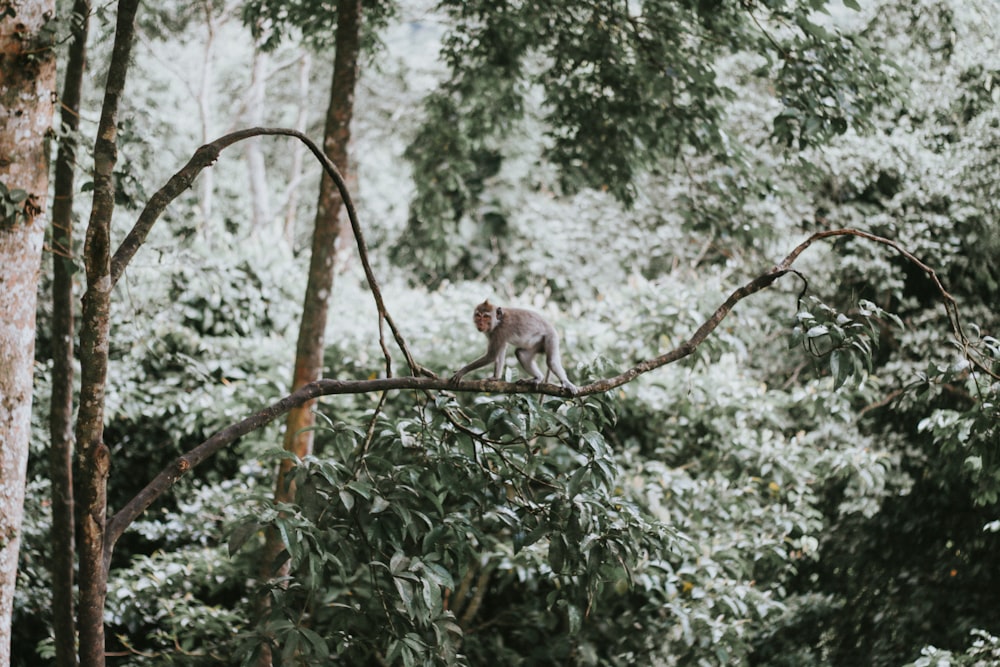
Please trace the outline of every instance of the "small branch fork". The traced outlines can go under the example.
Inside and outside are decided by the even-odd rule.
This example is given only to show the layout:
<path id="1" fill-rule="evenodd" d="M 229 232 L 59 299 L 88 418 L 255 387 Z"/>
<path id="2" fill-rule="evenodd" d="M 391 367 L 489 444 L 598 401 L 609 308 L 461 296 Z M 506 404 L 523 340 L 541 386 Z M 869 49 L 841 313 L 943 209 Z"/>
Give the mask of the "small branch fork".
<path id="1" fill-rule="evenodd" d="M 114 546 L 128 526 L 179 479 L 205 460 L 241 437 L 265 426 L 294 408 L 322 396 L 403 390 L 506 393 L 531 393 L 570 397 L 567 391 L 554 384 L 538 385 L 491 380 L 465 381 L 454 384 L 419 365 L 413 359 L 399 330 L 386 310 L 379 286 L 369 263 L 367 247 L 354 206 L 342 177 L 334 165 L 310 139 L 296 130 L 277 128 L 254 128 L 231 133 L 199 148 L 187 165 L 179 171 L 152 198 L 112 259 L 112 280 L 116 282 L 168 204 L 189 186 L 199 172 L 214 163 L 223 149 L 241 140 L 260 135 L 277 135 L 294 137 L 305 143 L 337 186 L 347 209 L 365 273 L 379 313 L 380 343 L 386 358 L 387 370 L 391 372 L 391 360 L 382 331 L 382 322 L 387 322 L 412 374 L 368 380 L 318 379 L 240 421 L 218 431 L 208 439 L 176 459 L 108 521 L 105 536 L 105 564 L 109 563 Z M 919 268 L 932 280 L 941 296 L 949 323 L 964 355 L 979 369 L 995 378 L 1000 378 L 971 355 L 971 344 L 963 330 L 955 300 L 945 289 L 935 272 L 893 240 L 854 229 L 839 229 L 815 233 L 797 246 L 777 265 L 733 291 L 690 338 L 674 349 L 660 356 L 643 361 L 616 376 L 596 381 L 580 387 L 576 397 L 606 392 L 631 381 L 640 375 L 687 357 L 709 336 L 740 301 L 766 288 L 787 273 L 803 276 L 791 266 L 809 246 L 818 241 L 839 237 L 853 236 L 889 247 Z"/>

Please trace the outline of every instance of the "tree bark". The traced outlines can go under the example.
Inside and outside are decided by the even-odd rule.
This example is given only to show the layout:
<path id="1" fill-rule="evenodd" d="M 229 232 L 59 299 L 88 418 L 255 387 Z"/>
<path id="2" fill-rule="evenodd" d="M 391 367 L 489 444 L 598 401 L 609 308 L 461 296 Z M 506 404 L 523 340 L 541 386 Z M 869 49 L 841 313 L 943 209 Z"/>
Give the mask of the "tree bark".
<path id="1" fill-rule="evenodd" d="M 321 182 L 315 222 L 309 271 L 298 338 L 292 387 L 293 391 L 318 379 L 322 375 L 328 307 L 332 292 L 336 254 L 336 243 L 341 231 L 340 214 L 343 202 L 338 188 L 329 176 L 323 175 Z M 336 33 L 336 50 L 330 100 L 325 121 L 323 148 L 325 153 L 343 175 L 347 172 L 348 150 L 357 76 L 362 13 L 360 0 L 338 0 L 338 23 Z M 315 400 L 289 410 L 283 448 L 301 458 L 312 453 Z M 267 532 L 261 563 L 263 581 L 288 574 L 287 560 L 275 568 L 283 547 L 280 537 L 274 530 Z M 287 477 L 292 465 L 289 460 L 281 460 L 275 487 L 275 503 L 289 502 L 294 499 L 295 490 L 288 482 Z M 257 665 L 271 666 L 272 658 L 269 645 L 263 644 Z M 260 617 L 265 623 L 269 610 L 269 597 L 261 598 Z"/>
<path id="2" fill-rule="evenodd" d="M 54 172 L 54 197 L 52 213 L 53 279 L 53 358 L 50 427 L 51 442 L 49 464 L 51 482 L 52 513 L 51 540 L 53 552 L 51 564 L 53 601 L 53 625 L 57 665 L 73 667 L 77 664 L 74 590 L 75 538 L 72 459 L 73 450 L 74 318 L 73 287 L 74 260 L 72 240 L 75 164 L 80 101 L 85 62 L 91 0 L 75 0 L 72 12 L 73 38 L 69 46 L 61 108 L 62 131 Z"/>
<path id="3" fill-rule="evenodd" d="M 328 306 L 332 292 L 335 264 L 335 242 L 341 231 L 340 214 L 343 202 L 339 191 L 329 175 L 323 175 L 315 220 L 309 272 L 297 345 L 295 366 L 292 385 L 292 391 L 322 376 Z M 338 5 L 338 21 L 335 63 L 330 102 L 326 119 L 323 147 L 325 153 L 347 179 L 348 147 L 356 81 L 361 15 L 361 0 L 339 0 Z M 313 403 L 309 403 L 289 412 L 283 447 L 300 458 L 312 453 L 313 433 L 310 429 L 314 424 Z M 276 492 L 276 501 L 292 500 L 293 494 L 286 488 L 283 477 L 288 470 L 287 462 L 281 466 Z"/>
<path id="4" fill-rule="evenodd" d="M 10 665 L 11 622 L 22 524 L 32 402 L 37 292 L 46 219 L 44 203 L 47 199 L 49 159 L 47 135 L 52 125 L 57 62 L 51 44 L 52 32 L 45 28 L 55 11 L 54 0 L 28 0 L 17 4 L 0 1 L 0 128 L 0 196 L 17 206 L 15 215 L 9 215 L 5 206 L 0 215 L 0 665 Z"/>
<path id="5" fill-rule="evenodd" d="M 294 238 L 295 224 L 297 217 L 299 184 L 301 180 L 303 159 L 305 155 L 305 146 L 297 142 L 293 149 L 291 170 L 285 208 L 283 235 L 290 248 L 294 248 Z M 299 63 L 299 94 L 300 102 L 295 125 L 295 129 L 304 133 L 307 125 L 309 107 L 308 103 L 309 77 L 311 66 L 311 56 L 305 52 L 301 57 Z"/>
<path id="6" fill-rule="evenodd" d="M 245 152 L 247 164 L 251 204 L 252 231 L 257 234 L 271 222 L 271 209 L 266 165 L 260 137 L 255 137 L 246 141 Z M 248 121 L 250 126 L 255 127 L 263 124 L 265 102 L 267 69 L 269 61 L 269 56 L 258 48 L 254 50 L 249 94 Z"/>
<path id="7" fill-rule="evenodd" d="M 107 481 L 110 465 L 109 451 L 103 440 L 104 413 L 110 327 L 110 297 L 113 284 L 111 276 L 111 220 L 114 208 L 113 170 L 117 157 L 117 120 L 120 101 L 123 94 L 134 36 L 134 23 L 139 0 L 121 0 L 119 4 L 115 38 L 94 151 L 94 184 L 93 205 L 87 229 L 84 252 L 87 286 L 84 296 L 80 336 L 81 391 L 77 425 L 78 461 L 77 521 L 79 526 L 79 616 L 80 662 L 85 667 L 103 667 L 105 663 L 105 639 L 103 621 L 110 551 L 104 548 L 107 505 Z"/>
<path id="8" fill-rule="evenodd" d="M 217 27 L 211 3 L 202 1 L 202 9 L 205 16 L 206 34 L 201 63 L 200 78 L 197 98 L 199 117 L 200 137 L 201 143 L 208 143 L 212 118 L 212 100 L 214 81 L 214 57 Z M 210 220 L 212 216 L 214 203 L 214 174 L 210 171 L 204 174 L 199 184 L 199 206 L 201 213 L 201 230 L 204 237 L 211 240 Z"/>

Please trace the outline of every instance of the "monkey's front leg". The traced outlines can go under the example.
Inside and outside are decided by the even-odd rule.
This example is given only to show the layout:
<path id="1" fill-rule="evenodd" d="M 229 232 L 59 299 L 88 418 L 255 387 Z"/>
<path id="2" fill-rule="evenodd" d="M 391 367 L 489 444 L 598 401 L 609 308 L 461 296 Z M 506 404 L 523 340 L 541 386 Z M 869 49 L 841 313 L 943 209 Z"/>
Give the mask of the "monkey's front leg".
<path id="1" fill-rule="evenodd" d="M 452 376 L 449 381 L 450 383 L 455 384 L 461 381 L 464 375 L 471 371 L 487 366 L 493 358 L 488 352 L 487 354 L 471 362 L 463 367 Z"/>
<path id="2" fill-rule="evenodd" d="M 486 379 L 491 380 L 504 380 L 504 372 L 506 357 L 506 347 L 502 347 L 497 354 L 494 363 L 494 372 L 493 376 Z"/>

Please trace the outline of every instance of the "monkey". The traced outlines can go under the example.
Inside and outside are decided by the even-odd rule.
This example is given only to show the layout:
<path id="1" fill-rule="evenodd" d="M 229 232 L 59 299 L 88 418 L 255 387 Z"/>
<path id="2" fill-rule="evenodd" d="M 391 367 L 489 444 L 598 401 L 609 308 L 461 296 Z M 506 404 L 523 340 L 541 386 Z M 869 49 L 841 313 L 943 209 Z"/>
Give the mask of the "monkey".
<path id="1" fill-rule="evenodd" d="M 459 382 L 465 374 L 494 362 L 494 373 L 490 380 L 502 379 L 508 344 L 513 345 L 519 364 L 533 377 L 519 381 L 539 384 L 547 381 L 550 372 L 554 372 L 563 387 L 575 395 L 579 389 L 567 378 L 560 359 L 558 334 L 552 325 L 535 312 L 516 308 L 500 308 L 487 300 L 475 307 L 473 319 L 476 328 L 488 337 L 488 346 L 485 354 L 461 368 L 450 380 L 454 383 Z M 544 378 L 534 358 L 538 352 L 544 352 L 548 369 Z"/>

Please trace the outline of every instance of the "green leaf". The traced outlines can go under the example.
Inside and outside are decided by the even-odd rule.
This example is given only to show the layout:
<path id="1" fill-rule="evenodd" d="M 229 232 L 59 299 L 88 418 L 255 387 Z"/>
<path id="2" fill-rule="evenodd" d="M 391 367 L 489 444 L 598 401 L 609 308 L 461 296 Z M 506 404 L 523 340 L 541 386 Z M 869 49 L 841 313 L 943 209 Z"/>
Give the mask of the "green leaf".
<path id="1" fill-rule="evenodd" d="M 839 349 L 831 353 L 830 362 L 831 373 L 834 375 L 835 380 L 834 385 L 834 389 L 839 389 L 854 373 L 854 358 L 847 354 L 843 354 Z"/>
<path id="2" fill-rule="evenodd" d="M 402 552 L 396 551 L 390 559 L 389 567 L 392 574 L 397 574 L 408 568 L 410 562 L 408 557 Z"/>
<path id="3" fill-rule="evenodd" d="M 372 496 L 372 486 L 366 482 L 356 481 L 347 482 L 347 487 L 359 495 L 367 500 L 370 500 Z"/>
<path id="4" fill-rule="evenodd" d="M 394 584 L 405 609 L 409 615 L 414 616 L 416 611 L 413 605 L 413 587 L 411 583 L 399 577 L 393 577 Z"/>
<path id="5" fill-rule="evenodd" d="M 436 563 L 423 562 L 422 565 L 429 579 L 440 586 L 451 589 L 455 589 L 454 581 L 450 573 L 443 567 Z"/>
<path id="6" fill-rule="evenodd" d="M 530 546 L 542 538 L 547 532 L 549 528 L 548 522 L 543 520 L 522 539 L 518 541 L 517 537 L 522 533 L 515 534 L 515 553 L 526 547 Z"/>
<path id="7" fill-rule="evenodd" d="M 260 524 L 255 520 L 251 520 L 243 523 L 238 526 L 231 532 L 228 546 L 229 556 L 233 557 L 251 537 L 257 533 L 261 528 Z"/>
<path id="8" fill-rule="evenodd" d="M 605 449 L 606 444 L 602 435 L 599 433 L 591 431 L 583 434 L 581 438 L 584 442 L 588 444 L 590 449 L 596 457 L 603 454 Z"/>
<path id="9" fill-rule="evenodd" d="M 581 489 L 584 477 L 588 474 L 589 470 L 587 467 L 579 467 L 574 473 L 571 478 L 567 487 L 567 495 L 571 498 L 577 495 Z"/>
<path id="10" fill-rule="evenodd" d="M 578 634 L 582 626 L 582 615 L 579 608 L 575 605 L 569 604 L 566 609 L 570 635 L 574 635 Z"/>
<path id="11" fill-rule="evenodd" d="M 394 664 L 401 655 L 403 644 L 399 639 L 390 641 L 388 650 L 386 653 L 386 662 L 389 664 Z"/>
<path id="12" fill-rule="evenodd" d="M 345 508 L 349 511 L 353 508 L 355 503 L 354 496 L 346 490 L 342 490 L 339 492 L 339 496 Z"/>
<path id="13" fill-rule="evenodd" d="M 378 514 L 384 511 L 390 507 L 390 502 L 382 496 L 376 496 L 372 502 L 372 505 L 370 511 L 371 514 Z"/>
<path id="14" fill-rule="evenodd" d="M 300 642 L 300 634 L 294 631 L 287 634 L 284 638 L 284 644 L 281 655 L 283 664 L 292 664 L 292 660 L 298 651 Z"/>
<path id="15" fill-rule="evenodd" d="M 281 537 L 283 543 L 290 555 L 294 556 L 293 542 L 291 538 L 292 532 L 288 530 L 288 526 L 285 520 L 279 518 L 275 523 Z"/>
<path id="16" fill-rule="evenodd" d="M 316 632 L 306 627 L 300 627 L 299 630 L 312 647 L 313 654 L 321 658 L 327 658 L 329 655 L 329 649 L 325 640 Z"/>
<path id="17" fill-rule="evenodd" d="M 425 608 L 430 611 L 439 610 L 441 601 L 440 588 L 436 586 L 430 581 L 426 580 L 421 580 L 421 592 Z"/>
<path id="18" fill-rule="evenodd" d="M 554 573 L 558 574 L 562 572 L 564 567 L 566 551 L 562 536 L 556 535 L 551 538 L 549 546 L 549 563 L 551 568 Z"/>
<path id="19" fill-rule="evenodd" d="M 810 328 L 805 334 L 807 338 L 816 338 L 824 336 L 829 334 L 829 328 L 824 325 L 817 325 Z"/>

